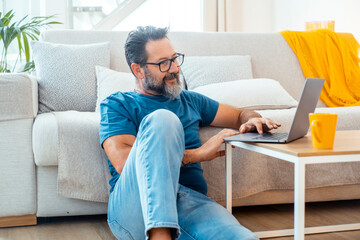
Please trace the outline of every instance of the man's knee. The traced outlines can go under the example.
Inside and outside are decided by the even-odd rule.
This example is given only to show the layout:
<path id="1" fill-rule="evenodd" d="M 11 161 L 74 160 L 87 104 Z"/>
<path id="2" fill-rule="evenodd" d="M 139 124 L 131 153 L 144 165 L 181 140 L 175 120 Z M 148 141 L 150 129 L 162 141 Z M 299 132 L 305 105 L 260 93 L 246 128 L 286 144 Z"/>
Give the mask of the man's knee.
<path id="1" fill-rule="evenodd" d="M 146 122 L 151 124 L 152 127 L 157 127 L 160 132 L 161 130 L 166 131 L 177 129 L 183 129 L 181 122 L 177 115 L 170 111 L 165 109 L 159 109 L 149 114 L 145 117 L 143 121 L 147 121 Z"/>

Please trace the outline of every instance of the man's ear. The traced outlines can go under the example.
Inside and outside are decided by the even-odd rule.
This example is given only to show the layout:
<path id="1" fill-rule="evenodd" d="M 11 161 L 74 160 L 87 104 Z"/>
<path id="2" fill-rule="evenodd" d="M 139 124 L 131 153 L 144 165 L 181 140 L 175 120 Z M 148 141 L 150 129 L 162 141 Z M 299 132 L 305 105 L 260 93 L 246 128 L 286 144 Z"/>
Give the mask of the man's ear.
<path id="1" fill-rule="evenodd" d="M 133 72 L 136 77 L 136 78 L 140 79 L 144 79 L 145 78 L 145 74 L 143 68 L 139 65 L 141 64 L 133 63 L 131 64 L 131 68 Z"/>

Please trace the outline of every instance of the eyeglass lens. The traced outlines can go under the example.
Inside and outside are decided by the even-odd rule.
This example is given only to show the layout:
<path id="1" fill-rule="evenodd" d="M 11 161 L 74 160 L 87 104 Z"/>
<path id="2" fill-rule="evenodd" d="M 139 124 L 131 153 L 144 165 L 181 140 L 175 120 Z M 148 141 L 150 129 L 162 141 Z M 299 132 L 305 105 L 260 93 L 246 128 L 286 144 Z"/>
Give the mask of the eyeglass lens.
<path id="1" fill-rule="evenodd" d="M 165 72 L 167 72 L 171 67 L 172 62 L 174 62 L 175 63 L 177 67 L 181 66 L 183 62 L 183 55 L 177 55 L 177 56 L 171 59 L 166 60 L 160 63 L 159 68 L 160 66 L 160 71 Z"/>

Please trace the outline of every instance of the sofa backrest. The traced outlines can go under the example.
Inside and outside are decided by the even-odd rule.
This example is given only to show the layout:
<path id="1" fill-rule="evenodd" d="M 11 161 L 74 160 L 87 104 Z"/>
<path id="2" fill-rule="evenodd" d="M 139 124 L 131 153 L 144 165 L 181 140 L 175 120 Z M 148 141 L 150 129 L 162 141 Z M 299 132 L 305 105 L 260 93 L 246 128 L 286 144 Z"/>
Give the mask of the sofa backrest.
<path id="1" fill-rule="evenodd" d="M 208 56 L 231 55 L 251 55 L 252 69 L 254 78 L 271 78 L 277 80 L 295 99 L 299 98 L 305 79 L 297 58 L 294 53 L 280 33 L 220 33 L 198 32 L 170 32 L 169 37 L 176 51 L 183 53 L 187 56 Z M 110 67 L 115 70 L 125 72 L 129 72 L 129 68 L 126 62 L 124 54 L 124 45 L 128 32 L 116 31 L 90 31 L 68 30 L 50 30 L 42 33 L 41 40 L 55 43 L 72 44 L 84 44 L 110 41 L 111 45 L 111 59 Z"/>

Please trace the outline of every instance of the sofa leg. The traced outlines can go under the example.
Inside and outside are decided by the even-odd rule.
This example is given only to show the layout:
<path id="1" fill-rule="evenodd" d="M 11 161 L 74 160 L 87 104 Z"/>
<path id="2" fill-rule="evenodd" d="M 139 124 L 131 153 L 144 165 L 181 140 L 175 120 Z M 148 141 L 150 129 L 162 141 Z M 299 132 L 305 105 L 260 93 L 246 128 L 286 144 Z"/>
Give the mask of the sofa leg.
<path id="1" fill-rule="evenodd" d="M 10 227 L 19 226 L 36 225 L 37 223 L 37 219 L 36 214 L 32 214 L 30 215 L 14 216 L 0 217 L 0 227 Z"/>

